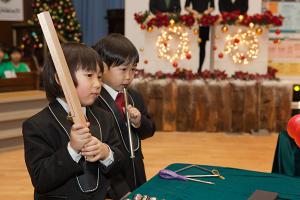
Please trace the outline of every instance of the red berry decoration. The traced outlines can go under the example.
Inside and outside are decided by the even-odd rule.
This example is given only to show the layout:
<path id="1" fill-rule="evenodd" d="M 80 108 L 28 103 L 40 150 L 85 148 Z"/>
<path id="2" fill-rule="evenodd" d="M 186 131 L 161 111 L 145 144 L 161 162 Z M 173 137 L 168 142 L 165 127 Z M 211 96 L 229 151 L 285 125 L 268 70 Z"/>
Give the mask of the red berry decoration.
<path id="1" fill-rule="evenodd" d="M 186 57 L 189 61 L 191 59 L 191 55 L 192 54 L 188 53 L 187 52 Z"/>
<path id="2" fill-rule="evenodd" d="M 172 65 L 173 65 L 174 68 L 177 68 L 178 66 L 178 64 L 175 60 Z"/>
<path id="3" fill-rule="evenodd" d="M 148 60 L 144 60 L 144 64 L 148 64 Z"/>
<path id="4" fill-rule="evenodd" d="M 278 39 L 276 39 L 274 40 L 273 41 L 274 44 L 279 44 L 280 42 L 280 40 Z"/>
<path id="5" fill-rule="evenodd" d="M 218 56 L 221 60 L 224 56 L 223 53 L 219 53 Z"/>
<path id="6" fill-rule="evenodd" d="M 235 38 L 234 41 L 234 43 L 238 44 L 240 41 L 239 39 Z"/>
<path id="7" fill-rule="evenodd" d="M 282 32 L 281 31 L 280 29 L 276 29 L 275 34 L 278 35 Z"/>
<path id="8" fill-rule="evenodd" d="M 144 24 L 141 24 L 140 27 L 143 31 L 146 27 Z"/>

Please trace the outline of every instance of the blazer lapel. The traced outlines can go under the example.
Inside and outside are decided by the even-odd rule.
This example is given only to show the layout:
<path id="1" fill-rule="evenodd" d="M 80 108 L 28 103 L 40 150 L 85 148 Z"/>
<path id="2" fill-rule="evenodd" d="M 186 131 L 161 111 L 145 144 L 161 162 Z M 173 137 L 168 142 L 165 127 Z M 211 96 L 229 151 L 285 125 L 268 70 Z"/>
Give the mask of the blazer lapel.
<path id="1" fill-rule="evenodd" d="M 101 141 L 102 141 L 102 132 L 100 122 L 96 120 L 95 116 L 91 113 L 92 111 L 90 107 L 87 107 L 86 112 L 87 118 L 90 123 L 90 128 L 89 126 L 90 132 L 93 136 L 97 138 Z"/>
<path id="2" fill-rule="evenodd" d="M 118 131 L 121 137 L 124 138 L 125 145 L 129 148 L 129 144 L 128 131 L 125 119 L 121 116 L 120 112 L 115 103 L 115 102 L 108 92 L 104 89 L 106 88 L 102 88 L 99 96 L 98 99 L 101 103 L 102 104 L 104 103 L 105 105 L 112 113 L 115 119 L 119 130 Z M 137 135 L 132 132 L 132 135 L 133 145 L 135 149 L 138 145 L 138 141 L 136 136 Z M 129 98 L 129 102 L 132 103 L 130 96 Z"/>
<path id="3" fill-rule="evenodd" d="M 66 133 L 69 140 L 69 136 L 73 122 L 68 119 L 68 114 L 60 104 L 58 101 L 55 101 L 49 104 L 49 106 L 50 110 L 58 122 L 62 127 Z"/>

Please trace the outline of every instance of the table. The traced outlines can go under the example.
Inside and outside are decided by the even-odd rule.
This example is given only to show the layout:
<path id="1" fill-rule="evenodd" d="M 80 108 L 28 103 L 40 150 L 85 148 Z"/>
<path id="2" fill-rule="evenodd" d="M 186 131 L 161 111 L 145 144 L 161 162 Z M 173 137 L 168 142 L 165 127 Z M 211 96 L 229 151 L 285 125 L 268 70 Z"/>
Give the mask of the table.
<path id="1" fill-rule="evenodd" d="M 252 171 L 232 168 L 200 165 L 201 166 L 211 170 L 215 169 L 219 170 L 220 174 L 224 176 L 225 180 L 217 178 L 205 178 L 205 180 L 214 182 L 216 185 L 211 185 L 188 181 L 162 179 L 157 175 L 137 189 L 128 197 L 131 198 L 136 194 L 148 195 L 152 197 L 157 197 L 157 199 L 176 200 L 204 199 L 207 200 L 211 199 L 214 200 L 218 199 L 222 200 L 247 199 L 256 190 L 261 190 L 279 193 L 279 199 L 300 199 L 300 177 L 293 177 L 277 174 Z M 179 173 L 181 174 L 199 174 L 204 172 L 196 168 L 191 168 L 185 171 Z M 169 166 L 166 168 L 174 171 L 188 165 L 189 164 L 176 163 Z"/>

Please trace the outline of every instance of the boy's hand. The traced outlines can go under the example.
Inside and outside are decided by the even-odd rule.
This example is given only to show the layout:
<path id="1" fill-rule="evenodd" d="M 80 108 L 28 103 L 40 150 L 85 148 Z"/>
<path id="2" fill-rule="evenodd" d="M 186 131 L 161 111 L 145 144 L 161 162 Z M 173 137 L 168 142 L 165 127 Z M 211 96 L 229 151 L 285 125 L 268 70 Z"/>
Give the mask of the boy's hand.
<path id="1" fill-rule="evenodd" d="M 87 122 L 87 127 L 82 126 L 84 125 L 78 124 L 73 124 L 72 129 L 71 127 L 70 140 L 70 146 L 78 153 L 81 151 L 85 144 L 89 143 L 91 140 L 91 134 L 89 128 L 88 128 L 90 124 L 88 123 Z"/>
<path id="2" fill-rule="evenodd" d="M 130 105 L 129 104 L 127 108 L 131 124 L 132 122 L 133 124 L 135 127 L 135 128 L 139 128 L 141 124 L 141 115 L 140 111 L 136 108 Z"/>
<path id="3" fill-rule="evenodd" d="M 95 162 L 101 160 L 105 160 L 109 155 L 109 149 L 107 145 L 103 143 L 95 137 L 93 136 L 90 138 L 92 138 L 90 142 L 84 145 L 83 149 L 81 151 L 82 156 L 85 156 L 87 161 L 91 162 Z"/>

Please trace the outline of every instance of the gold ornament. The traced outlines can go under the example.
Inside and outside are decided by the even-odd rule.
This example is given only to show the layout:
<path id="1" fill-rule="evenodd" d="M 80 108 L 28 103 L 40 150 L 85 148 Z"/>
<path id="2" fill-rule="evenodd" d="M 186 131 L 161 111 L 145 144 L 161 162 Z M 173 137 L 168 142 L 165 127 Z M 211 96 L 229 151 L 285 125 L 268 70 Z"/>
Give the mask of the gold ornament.
<path id="1" fill-rule="evenodd" d="M 259 28 L 256 28 L 256 33 L 257 35 L 261 35 L 263 33 L 263 29 L 261 27 L 257 27 Z"/>
<path id="2" fill-rule="evenodd" d="M 228 32 L 228 28 L 225 24 L 221 29 L 223 33 L 224 33 Z"/>
<path id="3" fill-rule="evenodd" d="M 254 28 L 255 24 L 254 26 L 254 23 L 251 22 L 249 25 L 250 28 Z"/>
<path id="4" fill-rule="evenodd" d="M 238 20 L 239 18 L 239 22 L 242 22 L 244 18 L 244 15 L 239 15 Z"/>
<path id="5" fill-rule="evenodd" d="M 198 35 L 199 31 L 196 27 L 194 30 L 193 28 L 193 31 L 194 35 Z"/>
<path id="6" fill-rule="evenodd" d="M 199 37 L 197 40 L 199 44 L 202 42 L 202 39 Z"/>
<path id="7" fill-rule="evenodd" d="M 141 53 L 142 52 L 144 51 L 144 48 L 141 48 L 139 49 Z"/>
<path id="8" fill-rule="evenodd" d="M 148 32 L 152 32 L 153 30 L 153 28 L 152 27 L 148 27 L 147 30 Z"/>
<path id="9" fill-rule="evenodd" d="M 173 19 L 172 18 L 169 22 L 169 23 L 172 27 L 175 23 L 175 20 Z"/>

